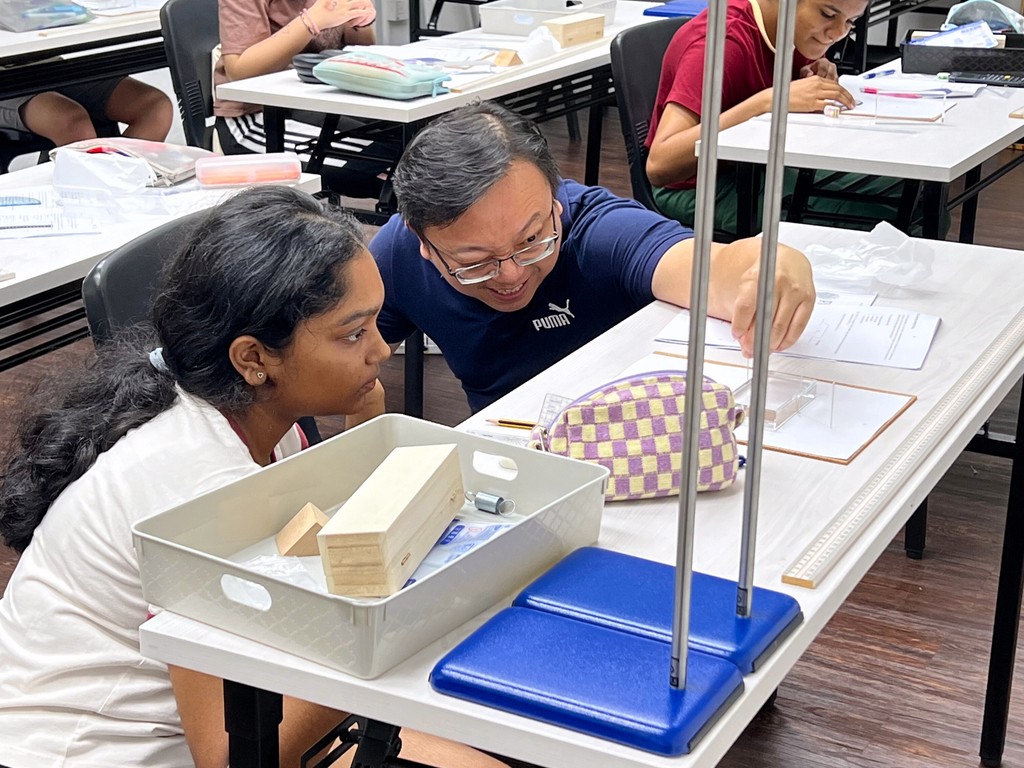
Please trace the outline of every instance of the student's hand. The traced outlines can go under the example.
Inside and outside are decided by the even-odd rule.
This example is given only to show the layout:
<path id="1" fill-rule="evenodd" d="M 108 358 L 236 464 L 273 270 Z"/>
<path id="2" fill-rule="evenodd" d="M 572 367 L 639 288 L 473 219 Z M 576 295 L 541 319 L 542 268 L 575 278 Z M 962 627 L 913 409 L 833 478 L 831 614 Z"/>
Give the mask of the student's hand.
<path id="1" fill-rule="evenodd" d="M 808 323 L 815 304 L 815 293 L 811 266 L 805 255 L 793 248 L 779 243 L 776 258 L 774 301 L 775 306 L 771 328 L 769 348 L 772 352 L 785 349 L 795 343 Z M 749 238 L 722 248 L 722 254 L 731 263 L 727 268 L 741 270 L 733 302 L 732 321 L 732 335 L 739 342 L 744 357 L 753 357 L 757 287 L 760 264 L 761 238 Z"/>
<path id="2" fill-rule="evenodd" d="M 835 81 L 824 78 L 816 74 L 792 81 L 790 88 L 789 101 L 789 111 L 802 113 L 821 112 L 827 104 L 837 102 L 846 107 L 851 109 L 856 106 L 856 101 L 850 93 Z"/>
<path id="3" fill-rule="evenodd" d="M 836 65 L 823 57 L 801 68 L 799 72 L 799 77 L 804 78 L 817 76 L 827 80 L 838 82 L 838 71 Z"/>
<path id="4" fill-rule="evenodd" d="M 328 29 L 348 24 L 354 27 L 363 27 L 372 23 L 377 15 L 372 0 L 318 0 L 309 8 L 309 13 L 321 30 Z"/>

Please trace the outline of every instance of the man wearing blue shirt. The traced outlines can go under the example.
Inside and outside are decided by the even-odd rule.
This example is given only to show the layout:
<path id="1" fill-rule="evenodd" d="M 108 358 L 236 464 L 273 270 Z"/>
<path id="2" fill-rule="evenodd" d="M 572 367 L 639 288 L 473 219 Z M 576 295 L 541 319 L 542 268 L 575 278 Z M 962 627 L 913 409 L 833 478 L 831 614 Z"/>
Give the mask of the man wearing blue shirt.
<path id="1" fill-rule="evenodd" d="M 408 147 L 393 175 L 399 210 L 370 243 L 385 285 L 385 302 L 377 323 L 385 341 L 397 345 L 418 327 L 437 344 L 465 390 L 472 410 L 479 410 L 657 298 L 685 307 L 689 302 L 693 231 L 603 189 L 561 179 L 543 136 L 533 122 L 488 102 L 457 109 L 427 126 Z M 754 239 L 713 246 L 708 307 L 711 315 L 732 321 L 733 332 L 747 354 L 752 348 L 760 242 Z M 770 348 L 783 349 L 796 341 L 811 315 L 815 297 L 809 262 L 798 251 L 779 245 L 776 274 L 776 301 Z"/>

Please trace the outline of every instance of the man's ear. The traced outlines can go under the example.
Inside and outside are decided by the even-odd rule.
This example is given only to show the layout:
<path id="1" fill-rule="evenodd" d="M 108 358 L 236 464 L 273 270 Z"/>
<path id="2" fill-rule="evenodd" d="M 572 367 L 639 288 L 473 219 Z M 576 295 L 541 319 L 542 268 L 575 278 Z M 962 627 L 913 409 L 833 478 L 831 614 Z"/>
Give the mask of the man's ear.
<path id="1" fill-rule="evenodd" d="M 268 370 L 278 358 L 272 353 L 257 339 L 250 335 L 243 335 L 233 340 L 229 347 L 228 354 L 232 364 L 249 386 L 256 387 L 264 385 L 270 381 Z"/>

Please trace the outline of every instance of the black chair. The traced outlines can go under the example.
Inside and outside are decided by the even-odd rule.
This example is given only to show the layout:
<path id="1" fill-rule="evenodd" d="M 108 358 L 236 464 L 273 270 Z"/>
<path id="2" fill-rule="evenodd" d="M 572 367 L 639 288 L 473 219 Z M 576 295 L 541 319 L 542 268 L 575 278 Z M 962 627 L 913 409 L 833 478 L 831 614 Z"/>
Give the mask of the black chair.
<path id="1" fill-rule="evenodd" d="M 184 234 L 201 220 L 206 212 L 200 211 L 174 220 L 144 234 L 111 252 L 94 266 L 83 281 L 82 294 L 87 321 L 95 345 L 110 342 L 118 332 L 144 321 L 148 316 L 155 282 L 164 263 L 181 245 Z M 299 422 L 311 445 L 322 440 L 313 417 L 305 417 Z"/>
<path id="2" fill-rule="evenodd" d="M 48 161 L 49 151 L 54 148 L 54 144 L 49 140 L 33 133 L 4 127 L 0 132 L 0 175 L 9 172 L 11 163 L 19 156 L 38 153 L 37 165 Z M 94 123 L 98 135 L 106 137 L 119 136 L 119 131 L 117 124 L 106 120 Z"/>
<path id="3" fill-rule="evenodd" d="M 211 51 L 219 42 L 218 3 L 214 0 L 169 0 L 160 9 L 161 28 L 173 87 L 177 98 L 187 144 L 212 150 L 213 127 L 206 124 L 213 113 L 213 101 Z"/>
<path id="4" fill-rule="evenodd" d="M 648 150 L 645 144 L 650 128 L 650 120 L 654 109 L 664 53 L 674 35 L 690 17 L 680 17 L 654 21 L 624 30 L 612 40 L 610 49 L 612 74 L 621 126 L 625 142 L 632 189 L 634 198 L 650 210 L 658 211 L 646 171 Z"/>
<path id="5" fill-rule="evenodd" d="M 0 175 L 9 172 L 11 163 L 19 156 L 38 153 L 38 163 L 46 162 L 48 158 L 48 153 L 54 146 L 52 142 L 40 136 L 12 129 L 0 129 Z"/>

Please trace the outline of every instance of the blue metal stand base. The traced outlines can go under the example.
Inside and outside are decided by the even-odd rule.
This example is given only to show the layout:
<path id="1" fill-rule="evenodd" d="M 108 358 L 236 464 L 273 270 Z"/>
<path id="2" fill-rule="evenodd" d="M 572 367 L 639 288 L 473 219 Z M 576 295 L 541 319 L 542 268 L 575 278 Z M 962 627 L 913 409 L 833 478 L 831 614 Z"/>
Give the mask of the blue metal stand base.
<path id="1" fill-rule="evenodd" d="M 674 567 L 598 548 L 587 547 L 571 554 L 523 590 L 512 604 L 560 615 L 665 642 L 671 642 L 674 583 Z M 752 598 L 753 611 L 750 617 L 738 617 L 735 608 L 737 583 L 694 571 L 692 578 L 689 648 L 729 660 L 745 674 L 755 670 L 802 619 L 799 603 L 790 596 L 762 588 L 755 588 Z"/>
<path id="2" fill-rule="evenodd" d="M 743 690 L 742 676 L 735 666 L 724 659 L 695 652 L 688 653 L 686 690 L 673 689 L 669 683 L 671 644 L 545 612 L 513 607 L 501 611 L 441 660 L 431 673 L 431 685 L 440 692 L 663 755 L 686 754 Z"/>

